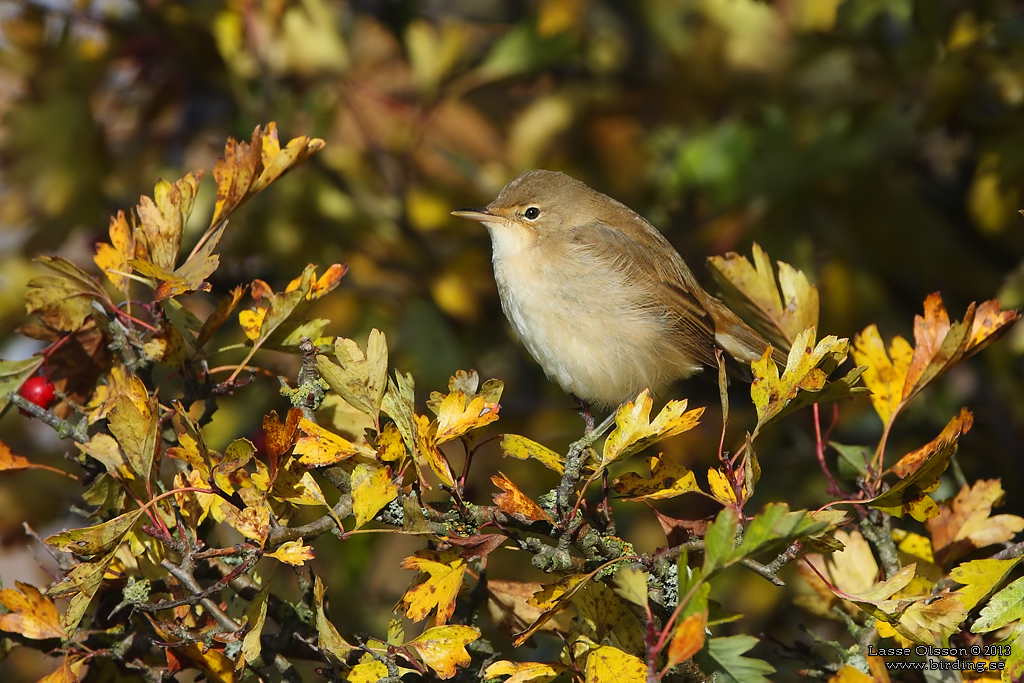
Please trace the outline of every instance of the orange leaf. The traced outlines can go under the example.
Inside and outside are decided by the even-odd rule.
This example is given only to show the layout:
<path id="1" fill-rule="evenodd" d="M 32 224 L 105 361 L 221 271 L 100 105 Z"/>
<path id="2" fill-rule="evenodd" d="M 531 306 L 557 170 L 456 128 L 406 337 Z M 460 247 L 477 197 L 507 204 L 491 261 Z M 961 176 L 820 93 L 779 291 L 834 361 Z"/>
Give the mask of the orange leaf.
<path id="1" fill-rule="evenodd" d="M 492 476 L 491 480 L 498 488 L 502 489 L 503 493 L 494 494 L 493 498 L 496 505 L 505 512 L 523 521 L 537 521 L 544 520 L 554 523 L 549 515 L 538 505 L 513 484 L 504 474 L 499 472 L 499 476 Z"/>
<path id="2" fill-rule="evenodd" d="M 680 621 L 677 626 L 669 647 L 668 656 L 668 666 L 670 667 L 693 657 L 703 647 L 705 640 L 705 630 L 707 622 L 708 613 L 706 610 L 700 613 L 690 615 Z"/>
<path id="3" fill-rule="evenodd" d="M 13 453 L 5 443 L 0 442 L 0 472 L 25 469 L 32 467 L 32 463 L 27 458 Z"/>
<path id="4" fill-rule="evenodd" d="M 0 590 L 0 603 L 11 612 L 0 615 L 0 630 L 19 634 L 30 639 L 66 638 L 67 634 L 61 624 L 60 616 L 55 605 L 36 588 L 28 584 L 16 582 L 17 590 L 8 588 Z"/>

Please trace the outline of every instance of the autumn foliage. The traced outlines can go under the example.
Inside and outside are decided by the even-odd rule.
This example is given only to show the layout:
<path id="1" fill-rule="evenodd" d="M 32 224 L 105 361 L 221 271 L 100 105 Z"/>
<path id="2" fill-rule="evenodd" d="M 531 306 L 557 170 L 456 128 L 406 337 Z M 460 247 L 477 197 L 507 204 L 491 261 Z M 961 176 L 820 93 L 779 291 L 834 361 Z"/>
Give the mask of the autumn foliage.
<path id="1" fill-rule="evenodd" d="M 77 681 L 105 660 L 150 679 L 196 669 L 210 680 L 231 681 L 272 667 L 293 680 L 310 665 L 328 680 L 369 681 L 401 678 L 528 681 L 766 680 L 774 666 L 750 653 L 759 638 L 724 629 L 732 619 L 710 595 L 729 572 L 753 572 L 768 590 L 797 579 L 809 587 L 800 604 L 809 614 L 840 617 L 855 645 L 838 651 L 834 681 L 888 680 L 878 647 L 984 647 L 974 661 L 1002 667 L 1004 681 L 1024 673 L 1023 579 L 1014 579 L 1024 518 L 993 512 L 1005 496 L 998 480 L 964 481 L 953 501 L 937 502 L 929 495 L 955 463 L 958 444 L 974 423 L 971 412 L 962 408 L 933 440 L 905 454 L 887 447 L 892 425 L 922 390 L 1007 331 L 1019 315 L 987 300 L 952 322 L 938 294 L 930 295 L 914 322 L 914 340 L 884 340 L 874 325 L 849 340 L 818 333 L 818 291 L 802 273 L 754 246 L 753 261 L 733 253 L 709 262 L 727 295 L 789 358 L 782 368 L 768 352 L 751 366 L 754 422 L 728 431 L 731 399 L 723 364 L 719 376 L 721 404 L 695 407 L 674 399 L 658 409 L 646 391 L 617 409 L 614 430 L 600 443 L 583 440 L 564 453 L 521 435 L 499 433 L 503 383 L 458 369 L 445 389 L 418 393 L 414 378 L 390 365 L 386 335 L 375 328 L 366 340 L 324 336 L 329 321 L 305 315 L 314 302 L 330 295 L 347 273 L 344 264 L 311 264 L 283 287 L 258 280 L 233 290 L 202 319 L 188 308 L 189 294 L 210 290 L 208 280 L 220 266 L 217 247 L 235 210 L 325 146 L 323 140 L 297 137 L 282 146 L 273 122 L 244 141 L 229 140 L 213 172 L 216 200 L 211 223 L 184 256 L 183 233 L 203 173 L 158 185 L 131 213 L 117 212 L 94 258 L 102 279 L 55 255 L 38 259 L 49 273 L 32 280 L 25 300 L 32 319 L 21 332 L 46 343 L 46 350 L 25 361 L 2 361 L 0 401 L 44 422 L 76 449 L 65 470 L 45 469 L 82 482 L 88 512 L 80 525 L 41 540 L 60 560 L 60 578 L 48 586 L 17 585 L 0 590 L 0 627 L 14 642 L 61 658 L 49 681 Z M 316 571 L 314 540 L 329 534 L 342 546 L 358 533 L 415 536 L 422 547 L 399 562 L 412 578 L 386 631 L 342 634 L 332 620 L 331 588 Z M 771 454 L 758 453 L 760 438 L 800 409 L 813 413 L 818 463 L 830 481 L 831 502 L 816 510 L 792 509 L 784 498 L 756 509 L 750 503 Z M 217 425 L 219 397 L 266 389 L 253 379 L 260 354 L 273 350 L 301 356 L 299 373 L 280 382 L 292 408 L 264 415 L 259 436 L 236 435 L 221 452 L 210 447 L 203 433 Z M 473 455 L 497 439 L 502 454 L 557 473 L 561 483 L 545 495 L 495 468 L 483 474 L 494 485 L 490 499 L 466 483 L 485 462 Z M 700 474 L 651 447 L 709 420 L 722 430 L 717 465 Z M 884 428 L 878 443 L 851 445 L 828 441 L 834 413 L 858 394 L 867 394 Z M 654 553 L 639 552 L 615 527 L 624 505 L 658 520 L 667 541 Z M 718 510 L 707 518 L 679 519 L 656 510 L 659 502 L 686 494 L 711 500 Z M 489 580 L 487 567 L 526 552 L 544 581 Z M 45 367 L 60 401 L 51 408 L 18 393 Z M 238 338 L 236 364 L 210 369 L 210 341 L 224 334 Z M 10 475 L 42 466 L 0 444 L 0 468 Z M 542 661 L 531 661 L 514 648 L 543 639 L 556 644 Z M 824 455 L 831 448 L 852 477 L 841 487 Z M 296 577 L 300 593 L 287 599 L 278 583 L 285 573 Z M 503 632 L 513 648 L 499 652 L 492 638 Z M 799 569 L 785 581 L 779 573 L 791 563 Z M 326 399 L 346 410 L 320 410 Z M 353 432 L 353 413 L 368 427 Z"/>

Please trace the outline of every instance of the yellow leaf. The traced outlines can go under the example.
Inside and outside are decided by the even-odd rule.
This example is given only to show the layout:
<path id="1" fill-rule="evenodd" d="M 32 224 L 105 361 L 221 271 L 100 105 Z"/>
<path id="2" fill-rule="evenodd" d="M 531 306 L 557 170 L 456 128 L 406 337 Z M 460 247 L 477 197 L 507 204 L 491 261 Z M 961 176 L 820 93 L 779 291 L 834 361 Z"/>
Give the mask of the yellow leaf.
<path id="1" fill-rule="evenodd" d="M 640 451 L 652 444 L 691 429 L 697 425 L 704 408 L 686 411 L 687 401 L 669 401 L 652 423 L 649 418 L 653 403 L 649 390 L 645 389 L 636 399 L 620 406 L 616 414 L 616 427 L 605 441 L 601 466 L 606 467 L 611 463 Z"/>
<path id="2" fill-rule="evenodd" d="M 244 536 L 255 541 L 260 545 L 264 543 L 269 533 L 269 520 L 270 510 L 265 506 L 245 507 L 233 521 L 232 526 Z"/>
<path id="3" fill-rule="evenodd" d="M 372 329 L 368 337 L 365 355 L 355 341 L 338 337 L 335 341 L 334 347 L 338 365 L 333 364 L 326 356 L 318 356 L 317 361 L 318 369 L 333 391 L 354 407 L 376 420 L 379 413 L 388 380 L 387 374 L 388 354 L 386 339 L 383 333 L 376 329 Z"/>
<path id="4" fill-rule="evenodd" d="M 907 341 L 899 336 L 894 337 L 887 355 L 876 325 L 871 325 L 855 337 L 852 352 L 854 362 L 867 368 L 863 374 L 864 382 L 871 392 L 870 398 L 873 406 L 884 424 L 889 424 L 897 412 L 903 399 L 903 389 L 913 353 L 913 349 Z"/>
<path id="5" fill-rule="evenodd" d="M 472 660 L 465 648 L 467 644 L 480 638 L 480 630 L 469 626 L 440 626 L 429 629 L 404 645 L 414 648 L 426 664 L 437 672 L 438 677 L 442 679 L 453 678 L 458 667 L 470 664 Z"/>
<path id="6" fill-rule="evenodd" d="M 15 581 L 16 589 L 7 588 L 0 590 L 0 602 L 10 613 L 0 615 L 0 630 L 19 634 L 24 637 L 36 640 L 52 638 L 67 638 L 67 633 L 61 623 L 61 619 L 56 607 L 50 600 L 42 595 L 38 589 L 31 585 Z"/>
<path id="7" fill-rule="evenodd" d="M 454 487 L 455 481 L 448 461 L 437 447 L 436 442 L 436 423 L 432 423 L 427 416 L 415 415 L 414 419 L 417 448 L 417 453 L 444 484 L 450 487 Z"/>
<path id="8" fill-rule="evenodd" d="M 455 390 L 448 394 L 441 403 L 438 410 L 436 442 L 439 444 L 457 438 L 470 431 L 484 426 L 498 419 L 498 413 L 500 406 L 496 403 L 487 402 L 484 396 L 477 396 L 468 401 L 465 391 Z"/>
<path id="9" fill-rule="evenodd" d="M 238 313 L 239 323 L 246 337 L 253 341 L 257 340 L 260 335 L 260 331 L 269 306 L 265 306 L 260 306 L 252 310 L 244 310 Z"/>
<path id="10" fill-rule="evenodd" d="M 708 473 L 708 477 L 709 487 L 713 496 L 723 504 L 730 505 L 736 503 L 736 495 L 732 485 L 727 475 L 718 469 L 713 468 L 709 468 Z"/>
<path id="11" fill-rule="evenodd" d="M 646 459 L 652 478 L 646 479 L 632 472 L 627 472 L 613 482 L 613 489 L 624 499 L 636 501 L 648 499 L 654 500 L 670 498 L 689 492 L 700 492 L 694 472 L 662 454 L 656 457 L 651 456 Z"/>
<path id="12" fill-rule="evenodd" d="M 585 679 L 586 683 L 647 683 L 647 667 L 643 660 L 618 648 L 610 646 L 601 646 L 591 651 L 587 657 Z"/>
<path id="13" fill-rule="evenodd" d="M 389 421 L 376 439 L 377 453 L 381 461 L 394 463 L 395 470 L 401 471 L 408 456 L 409 452 L 395 423 Z"/>
<path id="14" fill-rule="evenodd" d="M 538 505 L 513 484 L 504 474 L 499 472 L 499 475 L 492 476 L 491 480 L 498 488 L 502 489 L 503 493 L 498 493 L 493 496 L 495 504 L 503 511 L 523 521 L 535 521 L 544 520 L 554 523 L 549 515 Z"/>
<path id="15" fill-rule="evenodd" d="M 612 635 L 620 647 L 638 654 L 645 653 L 644 628 L 623 599 L 604 583 L 599 581 L 588 581 L 570 598 L 579 618 L 587 626 L 587 632 L 600 642 L 607 636 Z"/>
<path id="16" fill-rule="evenodd" d="M 63 552 L 69 552 L 85 556 L 92 556 L 104 553 L 108 553 L 117 547 L 134 524 L 144 512 L 142 508 L 120 515 L 108 521 L 92 527 L 69 530 L 47 537 L 44 542 Z"/>
<path id="17" fill-rule="evenodd" d="M 325 593 L 325 588 L 319 576 L 315 576 L 314 587 L 314 601 L 316 609 L 316 623 L 319 645 L 339 659 L 344 660 L 348 653 L 357 649 L 345 641 L 331 622 L 326 616 L 323 604 Z"/>
<path id="18" fill-rule="evenodd" d="M 312 548 L 304 545 L 301 538 L 296 540 L 290 541 L 284 543 L 272 553 L 267 553 L 266 556 L 273 557 L 284 563 L 294 566 L 300 566 L 306 562 L 312 560 L 315 556 Z"/>
<path id="19" fill-rule="evenodd" d="M 699 613 L 692 614 L 681 620 L 677 625 L 668 649 L 668 667 L 674 666 L 693 657 L 703 647 L 705 640 L 705 630 L 707 623 L 708 612 L 706 610 Z"/>
<path id="20" fill-rule="evenodd" d="M 414 621 L 422 621 L 432 610 L 437 609 L 437 624 L 445 624 L 454 612 L 456 598 L 462 586 L 463 576 L 466 570 L 466 562 L 454 551 L 439 552 L 424 550 L 413 556 L 405 558 L 401 564 L 403 569 L 416 570 L 427 574 L 427 580 L 406 591 L 401 602 L 409 618 Z"/>
<path id="21" fill-rule="evenodd" d="M 566 667 L 560 663 L 515 662 L 503 660 L 491 664 L 484 672 L 484 678 L 489 679 L 501 676 L 509 676 L 503 683 L 549 683 L 559 676 L 562 672 L 566 671 Z"/>
<path id="22" fill-rule="evenodd" d="M 61 665 L 57 669 L 41 679 L 36 683 L 76 683 L 81 680 L 82 670 L 85 664 L 85 659 L 66 655 Z"/>
<path id="23" fill-rule="evenodd" d="M 768 255 L 755 243 L 752 248 L 753 264 L 744 256 L 731 252 L 723 256 L 709 257 L 708 263 L 714 277 L 722 286 L 727 296 L 737 304 L 737 311 L 761 323 L 760 327 L 768 334 L 771 341 L 783 348 L 796 344 L 796 337 L 806 329 L 818 326 L 819 300 L 816 286 L 810 285 L 805 275 L 787 264 L 779 262 L 779 282 L 783 290 L 780 294 Z"/>
<path id="24" fill-rule="evenodd" d="M 263 132 L 257 125 L 248 144 L 229 138 L 225 148 L 224 156 L 215 164 L 214 175 L 217 185 L 217 197 L 211 225 L 219 223 L 245 201 L 324 146 L 324 140 L 302 136 L 292 139 L 283 150 L 280 146 L 276 124 L 271 121 Z"/>
<path id="25" fill-rule="evenodd" d="M 349 673 L 346 679 L 347 683 L 376 683 L 381 680 L 387 678 L 388 674 L 387 666 L 383 663 L 373 658 L 372 655 L 366 654 L 361 662 L 355 665 Z"/>
<path id="26" fill-rule="evenodd" d="M 874 680 L 871 676 L 860 671 L 854 667 L 849 665 L 844 665 L 836 674 L 830 678 L 828 683 L 870 683 Z"/>
<path id="27" fill-rule="evenodd" d="M 933 645 L 937 640 L 944 641 L 959 630 L 962 623 L 968 616 L 968 611 L 955 594 L 945 594 L 932 601 L 919 601 L 914 603 L 901 615 L 897 629 L 900 634 L 920 644 Z"/>
<path id="28" fill-rule="evenodd" d="M 501 447 L 503 455 L 507 457 L 514 457 L 521 460 L 525 460 L 529 458 L 534 458 L 550 469 L 560 474 L 564 474 L 564 457 L 552 450 L 538 443 L 519 435 L 505 434 L 501 440 Z"/>
<path id="29" fill-rule="evenodd" d="M 246 606 L 245 613 L 247 631 L 243 639 L 241 651 L 243 656 L 236 663 L 236 672 L 245 667 L 245 662 L 253 662 L 261 655 L 262 647 L 260 640 L 265 623 L 271 584 L 267 583 Z"/>
<path id="30" fill-rule="evenodd" d="M 145 247 L 147 255 L 144 260 L 153 264 L 162 269 L 169 271 L 175 268 L 181 241 L 184 224 L 192 209 L 202 172 L 194 172 L 173 183 L 161 180 L 154 189 L 153 199 L 143 195 L 136 210 L 140 223 L 139 230 L 135 233 Z"/>
<path id="31" fill-rule="evenodd" d="M 95 263 L 107 276 L 116 289 L 124 291 L 128 286 L 130 279 L 121 273 L 130 273 L 129 261 L 134 258 L 135 246 L 134 238 L 123 211 L 119 211 L 116 215 L 111 217 L 109 228 L 110 243 L 99 243 L 96 248 Z"/>
<path id="32" fill-rule="evenodd" d="M 305 418 L 301 418 L 298 425 L 299 429 L 307 435 L 298 439 L 294 447 L 293 452 L 305 467 L 320 467 L 334 464 L 357 454 L 373 458 L 377 455 L 374 450 L 363 444 L 354 444 Z"/>
<path id="33" fill-rule="evenodd" d="M 133 375 L 128 378 L 127 386 L 115 399 L 114 407 L 108 414 L 110 432 L 118 441 L 132 470 L 143 480 L 149 479 L 157 442 L 159 423 L 156 399 L 150 397 L 144 383 L 137 377 Z"/>
<path id="34" fill-rule="evenodd" d="M 964 585 L 955 591 L 954 595 L 960 600 L 965 610 L 970 611 L 984 598 L 993 592 L 1003 581 L 1011 570 L 1017 565 L 1021 557 L 1010 559 L 983 559 L 966 562 L 959 565 L 951 570 L 949 577 L 956 582 Z"/>
<path id="35" fill-rule="evenodd" d="M 751 386 L 751 395 L 757 410 L 759 428 L 782 415 L 785 409 L 795 402 L 801 392 L 823 395 L 828 375 L 845 360 L 849 344 L 848 340 L 827 336 L 815 344 L 815 328 L 810 328 L 797 335 L 790 351 L 785 369 L 780 376 L 777 365 L 771 356 L 771 348 L 767 349 L 761 358 L 751 364 L 753 379 Z M 830 387 L 842 389 L 845 382 L 834 382 Z"/>
<path id="36" fill-rule="evenodd" d="M 357 529 L 369 521 L 382 509 L 398 496 L 399 486 L 398 482 L 393 481 L 390 467 L 383 465 L 372 467 L 361 464 L 355 467 L 351 476 L 353 507 Z"/>

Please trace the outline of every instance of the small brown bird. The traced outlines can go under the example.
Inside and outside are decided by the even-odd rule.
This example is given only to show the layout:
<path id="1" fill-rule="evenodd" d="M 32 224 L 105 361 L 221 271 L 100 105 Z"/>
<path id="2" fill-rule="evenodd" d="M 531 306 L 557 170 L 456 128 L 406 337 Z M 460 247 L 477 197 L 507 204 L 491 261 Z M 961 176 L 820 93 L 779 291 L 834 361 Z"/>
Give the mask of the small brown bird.
<path id="1" fill-rule="evenodd" d="M 567 392 L 596 408 L 610 409 L 636 397 L 645 387 L 656 393 L 674 380 L 686 378 L 709 366 L 717 369 L 716 347 L 743 365 L 762 356 L 769 343 L 701 287 L 679 254 L 656 228 L 630 208 L 563 173 L 536 169 L 515 177 L 485 209 L 456 210 L 453 215 L 480 221 L 487 227 L 492 241 L 494 272 L 504 312 L 521 340 L 546 373 Z"/>

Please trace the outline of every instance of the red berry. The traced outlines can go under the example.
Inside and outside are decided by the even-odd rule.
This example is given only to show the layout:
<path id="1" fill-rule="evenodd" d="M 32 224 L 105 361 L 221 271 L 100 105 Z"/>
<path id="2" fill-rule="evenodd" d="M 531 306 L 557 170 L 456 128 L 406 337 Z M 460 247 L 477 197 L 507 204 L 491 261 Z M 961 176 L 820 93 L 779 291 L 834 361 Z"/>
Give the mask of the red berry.
<path id="1" fill-rule="evenodd" d="M 48 409 L 54 400 L 55 394 L 55 389 L 53 384 L 46 378 L 42 376 L 34 376 L 26 380 L 19 392 L 20 395 L 30 402 L 44 409 Z M 20 408 L 21 413 L 27 416 L 31 414 Z"/>

